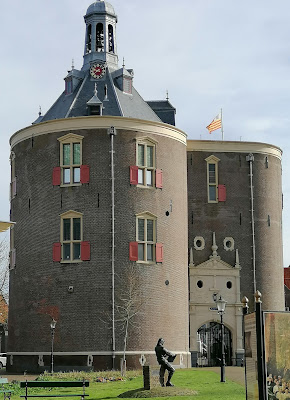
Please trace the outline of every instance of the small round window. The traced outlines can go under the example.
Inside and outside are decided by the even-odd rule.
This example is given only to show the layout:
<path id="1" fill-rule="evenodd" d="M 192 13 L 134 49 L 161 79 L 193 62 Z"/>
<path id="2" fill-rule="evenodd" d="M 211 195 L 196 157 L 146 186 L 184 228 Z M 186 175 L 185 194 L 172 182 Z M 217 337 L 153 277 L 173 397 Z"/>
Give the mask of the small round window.
<path id="1" fill-rule="evenodd" d="M 223 242 L 224 248 L 227 251 L 233 251 L 234 249 L 234 239 L 231 237 L 226 237 Z"/>
<path id="2" fill-rule="evenodd" d="M 198 236 L 194 238 L 194 246 L 195 250 L 203 250 L 205 246 L 205 241 L 203 237 L 198 237 Z"/>
<path id="3" fill-rule="evenodd" d="M 203 281 L 199 280 L 197 283 L 198 288 L 202 288 L 203 286 Z"/>
<path id="4" fill-rule="evenodd" d="M 230 281 L 228 281 L 226 285 L 228 289 L 231 289 L 232 287 L 232 282 Z"/>

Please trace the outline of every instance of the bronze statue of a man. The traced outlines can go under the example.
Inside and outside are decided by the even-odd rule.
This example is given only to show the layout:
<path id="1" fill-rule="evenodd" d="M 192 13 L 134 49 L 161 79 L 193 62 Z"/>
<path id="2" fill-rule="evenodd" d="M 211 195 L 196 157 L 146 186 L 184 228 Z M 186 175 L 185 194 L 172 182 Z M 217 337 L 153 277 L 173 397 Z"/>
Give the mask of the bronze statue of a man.
<path id="1" fill-rule="evenodd" d="M 155 348 L 155 352 L 156 354 L 157 360 L 160 366 L 160 370 L 159 377 L 161 386 L 164 387 L 164 378 L 165 370 L 168 370 L 168 377 L 167 381 L 166 386 L 175 386 L 170 382 L 172 377 L 175 370 L 173 366 L 169 363 L 174 361 L 176 355 L 164 348 L 164 342 L 165 342 L 163 338 L 159 338 L 159 339 Z"/>

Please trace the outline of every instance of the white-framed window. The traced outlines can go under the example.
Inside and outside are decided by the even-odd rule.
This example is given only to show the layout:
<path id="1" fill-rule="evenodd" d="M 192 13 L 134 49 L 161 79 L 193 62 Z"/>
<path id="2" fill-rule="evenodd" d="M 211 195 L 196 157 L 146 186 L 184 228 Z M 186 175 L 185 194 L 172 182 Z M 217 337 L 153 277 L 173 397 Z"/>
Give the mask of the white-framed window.
<path id="1" fill-rule="evenodd" d="M 138 185 L 149 187 L 155 187 L 155 176 L 156 164 L 155 160 L 156 154 L 156 142 L 152 140 L 147 138 L 138 139 L 136 144 L 137 146 L 136 152 L 137 156 L 138 176 Z"/>
<path id="2" fill-rule="evenodd" d="M 82 220 L 83 214 L 72 210 L 61 214 L 61 230 L 60 228 L 61 236 L 61 246 L 62 250 L 61 259 L 62 262 L 81 262 L 81 244 L 83 236 L 83 222 Z"/>
<path id="3" fill-rule="evenodd" d="M 61 178 L 61 186 L 70 186 L 79 185 L 81 181 L 82 150 L 82 144 L 83 136 L 78 135 L 70 133 L 62 137 L 58 138 L 60 145 L 60 156 Z"/>
<path id="4" fill-rule="evenodd" d="M 155 262 L 156 258 L 156 251 L 155 253 L 156 245 L 156 225 L 157 217 L 150 213 L 143 213 L 136 216 L 136 236 L 138 244 L 138 261 L 145 262 Z"/>
<path id="5" fill-rule="evenodd" d="M 212 155 L 204 160 L 207 162 L 207 185 L 208 203 L 217 203 L 218 201 L 218 162 L 221 160 L 216 157 Z"/>

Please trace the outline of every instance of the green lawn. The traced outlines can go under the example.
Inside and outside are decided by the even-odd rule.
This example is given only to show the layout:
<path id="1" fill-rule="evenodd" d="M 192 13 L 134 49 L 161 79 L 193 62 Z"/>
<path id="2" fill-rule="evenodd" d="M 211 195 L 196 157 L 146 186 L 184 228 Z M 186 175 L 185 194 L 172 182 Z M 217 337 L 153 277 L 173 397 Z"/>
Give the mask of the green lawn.
<path id="1" fill-rule="evenodd" d="M 56 374 L 52 377 L 48 375 L 40 376 L 39 380 L 72 380 L 76 379 L 81 380 L 83 376 L 90 381 L 90 387 L 85 390 L 89 395 L 87 400 L 110 400 L 112 399 L 119 400 L 118 396 L 120 395 L 124 398 L 134 397 L 143 398 L 153 397 L 157 400 L 164 400 L 173 397 L 176 399 L 187 400 L 196 398 L 196 400 L 245 400 L 245 392 L 244 387 L 236 383 L 228 381 L 224 383 L 220 383 L 220 376 L 214 372 L 201 369 L 189 369 L 185 370 L 177 370 L 174 375 L 172 381 L 176 387 L 172 388 L 165 388 L 157 387 L 149 391 L 142 392 L 143 383 L 143 379 L 139 372 L 128 372 L 125 381 L 119 381 L 95 382 L 97 377 L 108 377 L 112 376 L 119 377 L 118 373 L 101 372 L 97 373 L 78 373 Z M 48 389 L 34 389 L 30 392 L 35 394 L 50 393 L 48 394 L 67 393 L 82 393 L 77 389 L 64 389 L 56 388 L 49 392 Z M 11 400 L 20 400 L 19 394 L 24 394 L 24 390 L 19 391 L 19 383 L 15 382 L 14 387 L 15 391 Z"/>

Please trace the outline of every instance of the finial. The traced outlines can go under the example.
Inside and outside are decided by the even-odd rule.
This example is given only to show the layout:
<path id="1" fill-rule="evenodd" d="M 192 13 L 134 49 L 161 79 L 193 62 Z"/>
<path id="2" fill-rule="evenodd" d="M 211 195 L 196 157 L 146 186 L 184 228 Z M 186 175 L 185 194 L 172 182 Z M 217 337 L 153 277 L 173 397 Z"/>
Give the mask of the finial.
<path id="1" fill-rule="evenodd" d="M 74 68 L 74 59 L 72 59 L 72 71 Z"/>
<path id="2" fill-rule="evenodd" d="M 240 267 L 239 258 L 239 253 L 237 248 L 236 250 L 236 258 L 235 267 L 238 268 Z"/>
<path id="3" fill-rule="evenodd" d="M 249 301 L 247 297 L 245 295 L 242 300 L 243 308 L 247 308 L 248 306 Z"/>
<path id="4" fill-rule="evenodd" d="M 262 301 L 261 300 L 261 296 L 262 296 L 260 292 L 257 290 L 255 294 L 255 299 L 256 303 L 261 303 Z"/>
<path id="5" fill-rule="evenodd" d="M 249 304 L 248 306 L 249 301 L 247 297 L 245 295 L 242 300 L 243 308 L 243 315 L 247 315 L 248 314 Z"/>
<path id="6" fill-rule="evenodd" d="M 97 97 L 97 92 L 98 94 L 97 89 L 97 83 L 95 83 L 95 86 L 94 93 Z"/>
<path id="7" fill-rule="evenodd" d="M 166 99 L 168 102 L 169 98 L 169 93 L 167 89 L 166 91 Z"/>
<path id="8" fill-rule="evenodd" d="M 217 253 L 218 246 L 216 244 L 216 239 L 215 232 L 213 232 L 213 244 L 211 248 L 212 248 L 212 255 L 209 257 L 212 258 L 220 259 L 220 258 Z"/>
<path id="9" fill-rule="evenodd" d="M 122 66 L 124 69 L 125 65 L 125 60 L 123 56 L 123 62 Z"/>
<path id="10" fill-rule="evenodd" d="M 193 254 L 193 250 L 191 246 L 190 251 L 190 260 L 189 267 L 194 267 L 195 265 L 194 266 Z"/>
<path id="11" fill-rule="evenodd" d="M 105 96 L 103 101 L 108 101 L 109 99 L 108 98 L 108 94 L 107 96 L 108 92 L 107 84 L 104 85 L 104 90 Z"/>
<path id="12" fill-rule="evenodd" d="M 41 116 L 42 112 L 41 106 L 39 106 L 39 116 Z"/>

